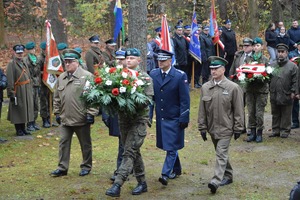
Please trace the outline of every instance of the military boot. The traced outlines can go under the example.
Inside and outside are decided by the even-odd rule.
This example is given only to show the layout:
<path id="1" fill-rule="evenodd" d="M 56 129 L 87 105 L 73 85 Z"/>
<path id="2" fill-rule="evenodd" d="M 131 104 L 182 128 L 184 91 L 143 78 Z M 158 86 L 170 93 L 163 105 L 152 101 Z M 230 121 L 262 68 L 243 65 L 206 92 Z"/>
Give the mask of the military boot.
<path id="1" fill-rule="evenodd" d="M 35 130 L 40 130 L 40 126 L 39 128 L 38 124 L 35 123 L 37 122 L 33 121 L 33 126 Z"/>
<path id="2" fill-rule="evenodd" d="M 15 125 L 16 133 L 17 136 L 24 136 L 25 135 L 22 130 L 21 127 L 21 125 L 19 124 L 13 124 Z"/>
<path id="3" fill-rule="evenodd" d="M 147 185 L 146 181 L 142 182 L 138 182 L 138 184 L 132 191 L 132 195 L 139 195 L 145 192 L 147 192 Z"/>
<path id="4" fill-rule="evenodd" d="M 111 188 L 107 190 L 105 194 L 112 197 L 119 197 L 120 195 L 121 189 L 121 185 L 117 184 L 119 183 L 114 183 Z"/>
<path id="5" fill-rule="evenodd" d="M 258 143 L 262 142 L 263 138 L 262 140 L 262 131 L 264 130 L 257 130 L 256 142 Z"/>
<path id="6" fill-rule="evenodd" d="M 27 131 L 25 128 L 25 123 L 21 124 L 20 125 L 21 129 L 25 135 L 31 135 L 31 132 Z"/>
<path id="7" fill-rule="evenodd" d="M 43 122 L 43 127 L 46 128 L 50 128 L 50 123 L 49 123 L 47 118 L 42 118 Z"/>
<path id="8" fill-rule="evenodd" d="M 35 131 L 34 125 L 33 127 L 34 122 L 28 122 L 27 125 L 27 131 Z"/>
<path id="9" fill-rule="evenodd" d="M 256 128 L 251 128 L 251 131 L 249 136 L 246 141 L 249 142 L 255 141 L 256 139 Z"/>

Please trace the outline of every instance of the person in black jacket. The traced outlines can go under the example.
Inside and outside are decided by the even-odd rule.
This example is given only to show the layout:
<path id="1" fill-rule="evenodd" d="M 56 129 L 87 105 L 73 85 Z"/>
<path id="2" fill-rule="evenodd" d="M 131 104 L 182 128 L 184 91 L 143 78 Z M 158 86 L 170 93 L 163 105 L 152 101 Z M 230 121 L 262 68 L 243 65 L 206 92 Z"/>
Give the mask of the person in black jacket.
<path id="1" fill-rule="evenodd" d="M 237 50 L 236 34 L 235 33 L 231 28 L 231 22 L 228 18 L 224 23 L 225 24 L 222 28 L 223 44 L 224 42 L 225 49 L 225 53 L 224 57 L 227 61 L 228 63 L 226 66 L 225 76 L 228 77 L 229 75 L 229 71 L 232 65 L 234 58 L 235 53 Z"/>
<path id="2" fill-rule="evenodd" d="M 1 118 L 2 107 L 3 97 L 3 91 L 6 89 L 7 85 L 7 80 L 6 76 L 3 72 L 1 68 L 0 69 L 0 120 Z M 0 143 L 3 143 L 7 141 L 6 139 L 2 138 L 0 138 Z"/>
<path id="3" fill-rule="evenodd" d="M 267 49 L 270 56 L 270 62 L 275 62 L 276 60 L 277 55 L 276 50 L 276 38 L 277 36 L 275 32 L 275 25 L 274 23 L 270 23 L 267 29 L 266 30 L 265 35 L 265 39 L 267 43 Z"/>
<path id="4" fill-rule="evenodd" d="M 286 33 L 286 29 L 285 27 L 281 27 L 278 34 L 276 38 L 276 45 L 280 44 L 281 43 L 286 44 L 288 47 L 290 44 L 290 38 L 288 34 Z"/>

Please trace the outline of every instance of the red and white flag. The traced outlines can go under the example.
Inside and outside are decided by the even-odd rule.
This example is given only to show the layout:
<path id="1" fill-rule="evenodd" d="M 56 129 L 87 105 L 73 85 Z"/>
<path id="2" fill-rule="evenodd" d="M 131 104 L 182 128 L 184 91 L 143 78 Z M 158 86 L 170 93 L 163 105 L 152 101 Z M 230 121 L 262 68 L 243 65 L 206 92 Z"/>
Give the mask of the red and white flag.
<path id="1" fill-rule="evenodd" d="M 169 29 L 166 17 L 166 15 L 164 15 L 162 16 L 161 27 L 161 48 L 162 50 L 166 50 L 172 52 L 171 42 L 170 40 Z"/>

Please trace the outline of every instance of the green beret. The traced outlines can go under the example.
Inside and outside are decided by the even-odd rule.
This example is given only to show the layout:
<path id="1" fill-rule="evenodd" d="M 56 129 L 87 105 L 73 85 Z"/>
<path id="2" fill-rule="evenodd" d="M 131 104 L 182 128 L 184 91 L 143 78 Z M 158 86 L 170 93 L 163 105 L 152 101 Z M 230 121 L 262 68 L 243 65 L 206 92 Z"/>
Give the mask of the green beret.
<path id="1" fill-rule="evenodd" d="M 253 39 L 253 46 L 255 44 L 259 44 L 263 45 L 263 42 L 261 38 L 257 37 Z"/>
<path id="2" fill-rule="evenodd" d="M 60 43 L 57 45 L 57 49 L 59 50 L 63 50 L 69 47 L 68 46 L 66 43 L 65 43 Z"/>
<path id="3" fill-rule="evenodd" d="M 224 66 L 224 67 L 228 64 L 227 60 L 224 59 L 224 58 L 216 56 L 210 56 L 208 59 L 209 63 L 210 61 L 210 66 L 208 67 L 213 68 L 218 68 L 222 66 Z"/>
<path id="4" fill-rule="evenodd" d="M 288 51 L 289 47 L 285 44 L 284 43 L 280 43 L 276 45 L 276 49 L 279 50 L 283 50 Z"/>
<path id="5" fill-rule="evenodd" d="M 43 50 L 47 49 L 46 48 L 46 42 L 44 41 L 40 43 L 40 48 Z"/>
<path id="6" fill-rule="evenodd" d="M 33 42 L 29 42 L 25 44 L 25 48 L 28 50 L 31 50 L 35 48 L 35 43 Z"/>
<path id="7" fill-rule="evenodd" d="M 135 56 L 140 57 L 141 54 L 139 49 L 135 48 L 130 48 L 126 50 L 126 56 Z"/>
<path id="8" fill-rule="evenodd" d="M 62 53 L 64 57 L 65 60 L 72 60 L 81 58 L 81 57 L 80 53 L 73 49 L 65 49 Z"/>

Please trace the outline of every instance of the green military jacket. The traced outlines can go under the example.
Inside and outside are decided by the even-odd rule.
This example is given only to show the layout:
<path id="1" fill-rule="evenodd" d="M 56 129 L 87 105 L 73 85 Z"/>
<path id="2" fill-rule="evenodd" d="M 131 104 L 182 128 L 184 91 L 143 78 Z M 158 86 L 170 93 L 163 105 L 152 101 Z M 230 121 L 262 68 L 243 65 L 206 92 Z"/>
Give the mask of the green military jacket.
<path id="1" fill-rule="evenodd" d="M 102 53 L 99 47 L 97 47 L 91 46 L 91 47 L 86 53 L 85 58 L 87 69 L 89 72 L 94 73 L 95 71 L 95 65 L 103 64 L 103 62 Z"/>

